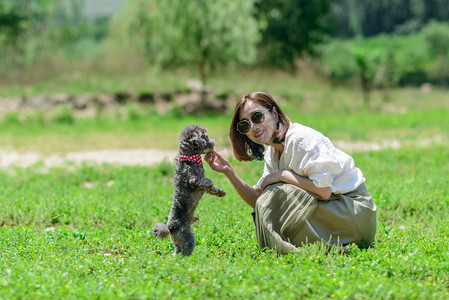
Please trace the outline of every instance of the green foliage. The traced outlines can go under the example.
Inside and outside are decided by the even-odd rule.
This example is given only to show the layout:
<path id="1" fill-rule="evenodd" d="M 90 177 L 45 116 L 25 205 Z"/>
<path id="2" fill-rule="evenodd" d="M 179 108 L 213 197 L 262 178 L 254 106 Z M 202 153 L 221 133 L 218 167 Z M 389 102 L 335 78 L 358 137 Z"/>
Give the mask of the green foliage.
<path id="1" fill-rule="evenodd" d="M 20 114 L 17 112 L 10 112 L 12 113 L 7 113 L 3 118 L 3 123 L 10 125 L 16 125 L 21 123 L 20 120 Z"/>
<path id="2" fill-rule="evenodd" d="M 351 53 L 352 49 L 351 44 L 345 41 L 341 40 L 334 40 L 331 42 L 329 42 L 320 46 L 319 50 L 320 54 L 320 59 L 323 71 L 326 76 L 332 80 L 348 80 L 354 77 L 354 76 L 358 71 L 357 65 Z"/>
<path id="3" fill-rule="evenodd" d="M 23 29 L 21 24 L 25 21 L 25 17 L 19 14 L 19 12 L 6 5 L 2 2 L 0 5 L 0 28 L 1 38 L 4 40 L 12 39 L 16 36 L 20 35 Z"/>
<path id="4" fill-rule="evenodd" d="M 366 1 L 346 0 L 337 0 L 332 2 L 331 18 L 335 24 L 335 32 L 333 36 L 343 38 L 351 38 L 369 37 L 381 34 L 414 34 L 418 32 L 430 21 L 434 20 L 442 22 L 449 22 L 449 11 L 447 7 L 448 4 L 446 0 L 433 0 L 429 1 L 423 0 Z"/>
<path id="5" fill-rule="evenodd" d="M 364 99 L 365 107 L 369 108 L 369 101 L 370 93 L 372 89 L 374 84 L 374 80 L 381 60 L 381 55 L 377 52 L 372 50 L 368 51 L 365 49 L 355 48 L 353 55 L 359 70 L 360 84 L 364 95 Z"/>
<path id="6" fill-rule="evenodd" d="M 418 86 L 429 81 L 427 70 L 429 64 L 431 60 L 427 48 L 422 46 L 426 44 L 421 35 L 411 37 L 397 38 L 397 44 L 393 43 L 388 48 L 391 55 L 390 66 L 394 73 L 393 85 L 395 83 L 400 86 L 413 85 Z"/>
<path id="7" fill-rule="evenodd" d="M 254 61 L 256 54 L 256 45 L 259 39 L 258 26 L 252 15 L 253 1 L 230 1 L 225 0 L 211 1 L 196 0 L 187 2 L 181 1 L 160 0 L 162 1 L 129 1 L 125 9 L 115 22 L 114 28 L 119 28 L 118 36 L 122 39 L 125 35 L 144 52 L 149 61 L 162 67 L 173 67 L 185 65 L 195 66 L 202 81 L 206 82 L 208 74 L 218 67 L 229 65 L 236 62 L 241 63 L 250 63 Z M 114 29 L 110 33 L 115 34 Z"/>
<path id="8" fill-rule="evenodd" d="M 449 78 L 448 63 L 449 59 L 448 25 L 443 23 L 431 23 L 418 34 L 411 36 L 379 36 L 358 40 L 334 40 L 320 47 L 321 61 L 324 72 L 334 80 L 345 80 L 358 77 L 365 67 L 375 86 L 388 87 L 414 85 L 420 85 L 428 82 L 438 84 Z"/>
<path id="9" fill-rule="evenodd" d="M 169 70 L 194 67 L 203 82 L 209 82 L 213 72 L 218 69 L 222 72 L 226 66 L 251 65 L 257 62 L 294 71 L 298 58 L 307 53 L 315 54 L 319 45 L 326 40 L 329 27 L 337 28 L 337 36 L 349 37 L 353 36 L 362 37 L 385 32 L 397 34 L 415 34 L 412 36 L 395 36 L 388 39 L 379 35 L 372 39 L 387 42 L 383 46 L 379 44 L 374 50 L 383 54 L 378 64 L 374 84 L 379 86 L 416 85 L 429 82 L 446 86 L 449 78 L 449 71 L 445 33 L 447 25 L 441 24 L 449 17 L 445 1 L 402 0 L 382 2 L 344 0 L 296 1 L 263 0 L 239 1 L 196 1 L 146 0 L 129 1 L 111 24 L 108 16 L 90 20 L 84 14 L 84 0 L 57 1 L 53 0 L 5 0 L 0 3 L 0 79 L 7 83 L 16 82 L 27 83 L 36 78 L 50 78 L 55 76 L 84 77 L 89 71 L 95 74 L 136 71 L 143 73 L 163 68 Z M 357 77 L 361 74 L 351 48 L 355 45 L 366 53 L 372 49 L 359 45 L 359 39 L 351 42 L 332 41 L 328 47 L 323 58 L 326 71 L 334 81 Z M 368 60 L 363 56 L 358 56 L 359 62 Z M 441 23 L 433 22 L 427 28 L 426 24 L 433 19 Z"/>
<path id="10" fill-rule="evenodd" d="M 65 106 L 58 109 L 54 112 L 52 114 L 50 120 L 55 123 L 58 124 L 67 124 L 69 125 L 74 123 L 75 121 L 74 115 L 73 113 L 73 109 L 67 106 Z"/>
<path id="11" fill-rule="evenodd" d="M 305 52 L 314 54 L 314 46 L 323 41 L 329 25 L 325 21 L 330 8 L 330 2 L 326 0 L 312 1 L 303 0 L 299 1 L 259 0 L 256 3 L 256 12 L 258 20 L 263 25 L 262 40 L 260 50 L 264 64 L 271 66 L 295 68 L 295 60 Z"/>
<path id="12" fill-rule="evenodd" d="M 434 57 L 447 57 L 449 53 L 449 23 L 440 23 L 433 21 L 428 24 L 422 31 L 423 36 L 429 49 L 430 54 Z"/>
<path id="13" fill-rule="evenodd" d="M 48 7 L 49 1 L 36 1 L 19 0 L 15 1 L 3 1 L 0 4 L 0 71 L 2 71 L 8 67 L 12 66 L 13 67 L 21 66 L 21 61 L 25 55 L 26 49 L 25 45 L 27 38 L 30 34 L 37 33 L 36 29 L 42 25 L 42 19 L 44 15 L 44 10 Z"/>
<path id="14" fill-rule="evenodd" d="M 2 1 L 0 8 L 0 74 L 13 80 L 24 80 L 25 75 L 39 68 L 43 68 L 41 77 L 55 69 L 60 76 L 61 72 L 61 62 L 82 57 L 91 57 L 96 55 L 98 51 L 91 53 L 91 43 L 97 43 L 105 34 L 105 20 L 88 21 L 84 15 L 84 0 L 69 0 L 65 1 L 45 0 Z"/>
<path id="15" fill-rule="evenodd" d="M 135 121 L 139 120 L 142 117 L 140 113 L 138 108 L 134 105 L 132 104 L 128 104 L 126 108 L 127 108 L 127 116 L 128 120 Z"/>
<path id="16" fill-rule="evenodd" d="M 447 86 L 449 78 L 449 23 L 444 23 L 431 22 L 427 26 L 423 28 L 422 33 L 427 46 L 431 57 L 434 58 L 433 62 L 429 70 L 429 77 L 435 80 L 441 81 L 443 86 Z"/>

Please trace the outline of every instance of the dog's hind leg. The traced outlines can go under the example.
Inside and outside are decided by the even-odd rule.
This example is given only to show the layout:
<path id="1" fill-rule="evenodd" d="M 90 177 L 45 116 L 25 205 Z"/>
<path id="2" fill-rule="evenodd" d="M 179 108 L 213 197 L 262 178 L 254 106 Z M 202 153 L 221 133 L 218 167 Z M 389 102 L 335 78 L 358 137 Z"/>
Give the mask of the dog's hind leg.
<path id="1" fill-rule="evenodd" d="M 181 230 L 174 232 L 171 233 L 172 239 L 175 246 L 175 251 L 174 255 L 178 254 L 180 249 L 182 256 L 189 256 L 193 253 L 196 246 L 194 234 L 190 227 L 186 227 Z M 179 248 L 177 246 L 178 244 Z"/>
<path id="2" fill-rule="evenodd" d="M 173 256 L 175 256 L 180 253 L 181 253 L 181 247 L 173 236 L 174 235 L 170 235 L 172 242 L 174 246 L 174 249 Z"/>

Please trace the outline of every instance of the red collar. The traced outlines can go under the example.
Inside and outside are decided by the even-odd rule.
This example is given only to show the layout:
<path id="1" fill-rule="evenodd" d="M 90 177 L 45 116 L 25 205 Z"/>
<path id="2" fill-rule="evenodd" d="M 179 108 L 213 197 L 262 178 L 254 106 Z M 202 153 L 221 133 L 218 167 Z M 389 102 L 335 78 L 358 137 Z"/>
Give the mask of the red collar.
<path id="1" fill-rule="evenodd" d="M 192 161 L 198 163 L 203 167 L 202 158 L 201 160 L 201 155 L 197 154 L 198 155 L 185 156 L 187 155 L 180 155 L 178 159 L 178 161 Z"/>

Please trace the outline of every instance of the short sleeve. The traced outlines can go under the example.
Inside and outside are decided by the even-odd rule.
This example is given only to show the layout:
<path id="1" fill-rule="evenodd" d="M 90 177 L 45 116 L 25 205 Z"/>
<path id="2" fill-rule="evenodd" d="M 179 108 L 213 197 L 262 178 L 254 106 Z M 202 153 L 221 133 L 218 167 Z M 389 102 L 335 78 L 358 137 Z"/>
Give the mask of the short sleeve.
<path id="1" fill-rule="evenodd" d="M 323 136 L 319 136 L 307 140 L 307 143 L 292 143 L 290 151 L 292 151 L 291 161 L 287 163 L 292 170 L 299 175 L 307 177 L 313 182 L 315 186 L 320 188 L 327 187 L 331 187 L 334 192 L 336 188 L 333 186 L 334 176 L 337 174 L 341 173 L 342 169 L 338 155 L 339 154 L 332 150 L 335 149 L 327 138 Z"/>
<path id="2" fill-rule="evenodd" d="M 319 188 L 330 187 L 332 187 L 333 178 L 329 170 L 322 169 L 315 172 L 313 172 L 310 176 L 309 174 L 309 179 L 313 181 L 314 185 Z"/>
<path id="3" fill-rule="evenodd" d="M 345 193 L 353 190 L 365 181 L 362 172 L 356 167 L 352 157 L 333 146 L 328 139 L 325 137 L 310 150 L 308 155 L 304 156 L 304 160 L 292 166 L 303 170 L 305 176 L 309 178 L 317 188 L 331 187 L 333 193 Z"/>

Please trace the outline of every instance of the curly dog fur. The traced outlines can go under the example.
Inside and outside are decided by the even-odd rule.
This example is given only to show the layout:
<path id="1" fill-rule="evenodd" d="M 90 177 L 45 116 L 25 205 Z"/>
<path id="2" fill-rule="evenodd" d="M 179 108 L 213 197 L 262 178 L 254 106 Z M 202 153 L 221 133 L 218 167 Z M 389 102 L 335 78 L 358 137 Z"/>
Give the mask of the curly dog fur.
<path id="1" fill-rule="evenodd" d="M 200 163 L 193 161 L 183 161 L 179 160 L 176 164 L 174 176 L 174 189 L 171 209 L 168 218 L 167 224 L 161 223 L 156 223 L 152 232 L 154 236 L 162 239 L 170 235 L 172 241 L 175 249 L 173 255 L 180 253 L 184 256 L 188 256 L 192 254 L 196 246 L 194 234 L 190 226 L 199 219 L 194 214 L 197 205 L 205 192 L 222 198 L 226 193 L 222 190 L 214 186 L 212 180 L 204 176 L 204 169 Z M 207 153 L 212 150 L 215 144 L 214 140 L 209 139 L 206 129 L 200 125 L 189 125 L 182 130 L 179 139 L 179 154 L 186 156 L 198 155 Z"/>

